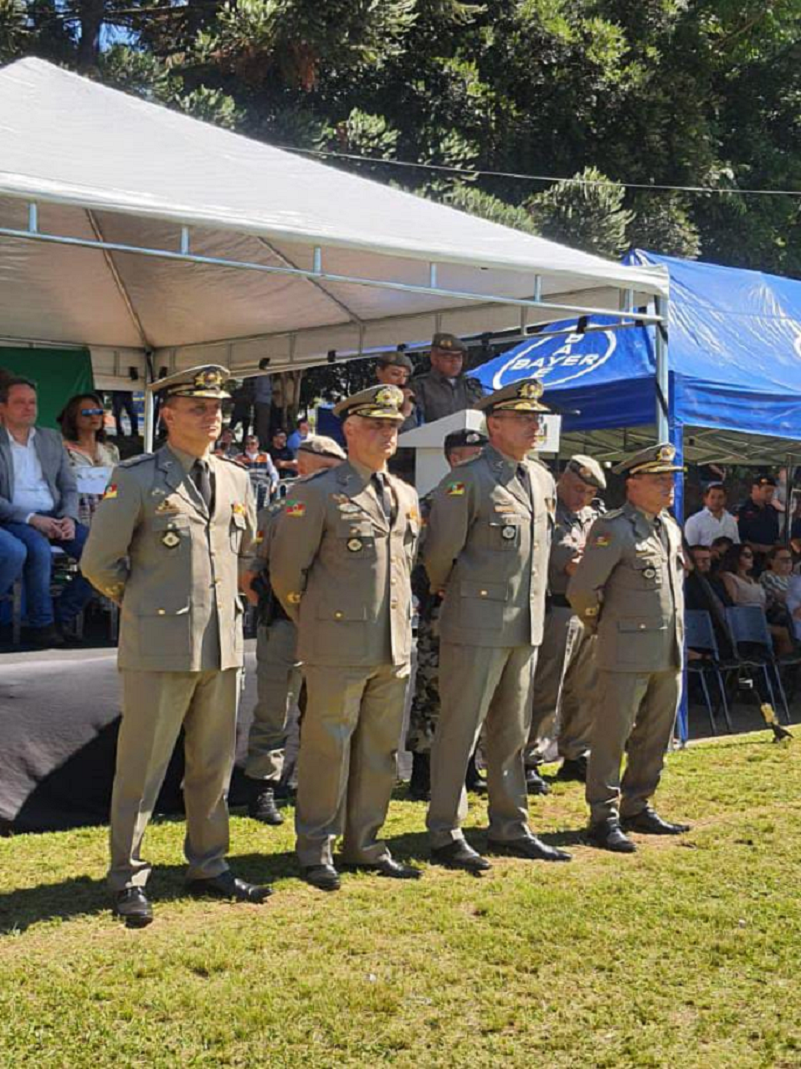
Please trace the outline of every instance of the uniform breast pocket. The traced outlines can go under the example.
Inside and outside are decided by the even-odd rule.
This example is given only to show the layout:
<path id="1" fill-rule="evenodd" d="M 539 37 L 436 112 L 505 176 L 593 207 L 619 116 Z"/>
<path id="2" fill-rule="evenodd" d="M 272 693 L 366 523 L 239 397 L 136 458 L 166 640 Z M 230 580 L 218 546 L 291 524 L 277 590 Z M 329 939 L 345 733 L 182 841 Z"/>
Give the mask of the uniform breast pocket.
<path id="1" fill-rule="evenodd" d="M 239 513 L 232 513 L 229 529 L 229 533 L 231 548 L 234 553 L 239 553 L 246 525 L 246 521 L 245 516 Z"/>
<path id="2" fill-rule="evenodd" d="M 512 551 L 519 547 L 521 536 L 521 526 L 520 517 L 510 515 L 500 517 L 489 522 L 491 548 L 502 551 Z"/>
<path id="3" fill-rule="evenodd" d="M 191 540 L 190 521 L 188 516 L 180 514 L 154 516 L 152 524 L 152 528 L 159 548 L 175 555 L 181 555 L 189 550 Z"/>
<path id="4" fill-rule="evenodd" d="M 654 590 L 662 587 L 662 563 L 659 559 L 644 557 L 636 557 L 630 563 L 630 567 L 624 573 L 626 586 L 634 590 Z"/>
<path id="5" fill-rule="evenodd" d="M 337 529 L 337 538 L 336 542 L 339 554 L 349 560 L 355 561 L 362 560 L 374 560 L 376 556 L 376 544 L 375 533 L 372 523 L 368 520 L 340 522 Z"/>

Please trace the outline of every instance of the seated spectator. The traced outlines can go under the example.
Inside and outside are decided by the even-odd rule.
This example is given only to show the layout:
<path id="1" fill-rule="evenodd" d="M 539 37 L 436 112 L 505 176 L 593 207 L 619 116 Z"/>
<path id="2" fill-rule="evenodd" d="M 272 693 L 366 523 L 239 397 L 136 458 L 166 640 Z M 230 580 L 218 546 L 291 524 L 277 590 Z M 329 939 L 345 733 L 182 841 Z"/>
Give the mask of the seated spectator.
<path id="1" fill-rule="evenodd" d="M 64 644 L 63 631 L 70 628 L 75 618 L 92 596 L 92 586 L 79 574 L 72 578 L 58 599 L 58 618 L 56 622 L 50 590 L 52 562 L 51 543 L 58 545 L 72 558 L 79 561 L 88 532 L 78 521 L 78 496 L 74 474 L 60 435 L 55 431 L 36 427 L 37 397 L 35 384 L 23 377 L 11 377 L 0 390 L 0 501 L 0 588 L 9 586 L 6 562 L 10 559 L 18 574 L 21 561 L 27 602 L 27 640 L 42 647 Z"/>
<path id="2" fill-rule="evenodd" d="M 767 568 L 760 574 L 760 582 L 765 587 L 767 595 L 767 605 L 766 614 L 769 622 L 785 627 L 790 633 L 794 632 L 792 617 L 787 605 L 787 600 L 793 564 L 793 558 L 791 548 L 783 544 L 778 544 L 772 548 L 767 557 Z"/>
<path id="3" fill-rule="evenodd" d="M 214 449 L 214 455 L 221 456 L 230 459 L 237 459 L 240 455 L 240 451 L 235 440 L 234 428 L 230 425 L 223 428 Z M 245 440 L 249 437 L 246 433 Z"/>
<path id="4" fill-rule="evenodd" d="M 449 333 L 439 332 L 434 335 L 430 355 L 431 370 L 414 378 L 411 383 L 422 422 L 429 423 L 454 413 L 475 407 L 485 394 L 479 380 L 463 375 L 463 368 L 467 347 L 458 337 Z"/>
<path id="5" fill-rule="evenodd" d="M 269 454 L 260 450 L 258 437 L 254 434 L 246 437 L 244 443 L 244 451 L 235 457 L 236 462 L 240 464 L 248 470 L 257 500 L 258 507 L 262 507 L 274 493 L 279 483 L 279 474 Z"/>
<path id="6" fill-rule="evenodd" d="M 801 575 L 795 574 L 790 576 L 786 601 L 787 608 L 792 620 L 793 633 L 797 642 L 801 640 Z"/>
<path id="7" fill-rule="evenodd" d="M 711 618 L 720 656 L 725 659 L 734 655 L 725 618 L 725 608 L 731 605 L 732 601 L 722 583 L 715 583 L 711 574 L 712 559 L 709 546 L 695 544 L 689 548 L 689 560 L 691 567 L 685 578 L 685 605 L 687 610 L 698 610 L 708 612 Z"/>
<path id="8" fill-rule="evenodd" d="M 801 540 L 801 493 L 794 498 L 794 505 L 791 517 L 790 536 L 791 540 L 796 541 Z"/>
<path id="9" fill-rule="evenodd" d="M 107 441 L 104 426 L 104 408 L 98 394 L 73 395 L 57 418 L 60 425 L 65 448 L 73 469 L 96 467 L 112 469 L 121 459 L 116 445 Z M 79 490 L 79 502 L 78 519 L 81 524 L 89 527 L 92 515 L 102 497 L 102 493 L 87 493 Z"/>
<path id="10" fill-rule="evenodd" d="M 737 509 L 737 518 L 740 541 L 748 543 L 758 554 L 765 555 L 780 540 L 780 523 L 779 512 L 774 508 L 772 501 L 776 487 L 776 481 L 770 476 L 758 475 L 753 477 L 750 498 Z"/>
<path id="11" fill-rule="evenodd" d="M 281 479 L 294 478 L 298 471 L 298 462 L 289 449 L 287 443 L 287 436 L 284 430 L 279 429 L 273 434 L 271 446 L 269 451 L 272 461 L 277 469 Z"/>
<path id="12" fill-rule="evenodd" d="M 703 495 L 704 508 L 688 518 L 685 524 L 685 536 L 690 545 L 699 545 L 710 546 L 717 537 L 728 537 L 734 543 L 740 543 L 737 522 L 734 516 L 726 510 L 726 491 L 720 483 L 713 483 L 708 486 Z"/>
<path id="13" fill-rule="evenodd" d="M 298 451 L 302 443 L 308 438 L 310 431 L 309 422 L 306 417 L 302 417 L 298 420 L 296 430 L 290 435 L 287 441 L 287 447 L 294 458 L 297 459 Z"/>
<path id="14" fill-rule="evenodd" d="M 735 544 L 731 538 L 727 536 L 720 536 L 715 538 L 709 547 L 711 558 L 711 571 L 716 574 L 720 564 L 731 546 Z"/>
<path id="15" fill-rule="evenodd" d="M 721 576 L 727 592 L 734 605 L 756 605 L 767 614 L 767 593 L 765 587 L 752 576 L 755 554 L 749 545 L 735 545 L 730 548 L 720 567 Z M 773 638 L 776 651 L 779 655 L 786 655 L 793 652 L 793 643 L 786 626 L 774 624 L 767 622 Z"/>

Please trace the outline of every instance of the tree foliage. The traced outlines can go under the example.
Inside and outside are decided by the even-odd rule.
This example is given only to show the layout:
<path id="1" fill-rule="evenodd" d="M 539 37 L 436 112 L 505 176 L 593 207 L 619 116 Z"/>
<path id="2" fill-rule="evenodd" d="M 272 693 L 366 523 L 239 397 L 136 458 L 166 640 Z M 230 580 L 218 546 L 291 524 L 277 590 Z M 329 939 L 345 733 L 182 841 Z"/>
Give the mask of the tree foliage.
<path id="1" fill-rule="evenodd" d="M 483 217 L 615 258 L 632 244 L 682 256 L 702 255 L 720 262 L 801 275 L 801 220 L 798 197 L 757 197 L 739 190 L 761 188 L 801 190 L 801 7 L 795 0 L 484 0 L 177 0 L 0 0 L 0 61 L 33 53 L 189 114 L 276 144 L 369 157 L 369 161 L 338 160 L 337 165 L 397 184 Z M 647 186 L 712 187 L 721 193 L 671 193 Z M 391 160 L 419 162 L 453 170 L 397 169 Z M 559 182 L 529 181 L 518 175 L 564 176 Z"/>

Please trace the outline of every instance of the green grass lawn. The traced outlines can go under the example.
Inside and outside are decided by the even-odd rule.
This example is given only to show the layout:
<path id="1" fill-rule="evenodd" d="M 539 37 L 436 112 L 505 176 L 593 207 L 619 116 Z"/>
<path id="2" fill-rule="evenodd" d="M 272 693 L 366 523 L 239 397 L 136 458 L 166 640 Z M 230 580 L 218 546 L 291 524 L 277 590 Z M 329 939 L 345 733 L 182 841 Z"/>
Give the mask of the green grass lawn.
<path id="1" fill-rule="evenodd" d="M 801 1067 L 801 741 L 784 750 L 760 734 L 696 746 L 671 756 L 658 801 L 664 816 L 692 821 L 694 831 L 677 841 L 639 837 L 640 851 L 629 858 L 600 853 L 578 842 L 585 815 L 580 786 L 557 784 L 551 797 L 532 801 L 532 825 L 575 852 L 572 865 L 551 865 L 499 859 L 484 879 L 430 868 L 417 884 L 347 875 L 341 893 L 324 896 L 296 879 L 290 821 L 276 831 L 238 815 L 232 822 L 232 858 L 237 872 L 252 879 L 274 879 L 277 893 L 262 907 L 197 902 L 182 897 L 182 823 L 161 821 L 148 832 L 146 855 L 158 866 L 151 882 L 157 921 L 145 931 L 127 931 L 109 915 L 103 884 L 107 838 L 103 828 L 0 840 L 0 1067 L 166 1066 L 537 1066 Z M 398 799 L 392 806 L 386 833 L 399 857 L 425 860 L 424 807 Z M 475 844 L 483 842 L 484 803 L 474 797 L 468 824 Z"/>

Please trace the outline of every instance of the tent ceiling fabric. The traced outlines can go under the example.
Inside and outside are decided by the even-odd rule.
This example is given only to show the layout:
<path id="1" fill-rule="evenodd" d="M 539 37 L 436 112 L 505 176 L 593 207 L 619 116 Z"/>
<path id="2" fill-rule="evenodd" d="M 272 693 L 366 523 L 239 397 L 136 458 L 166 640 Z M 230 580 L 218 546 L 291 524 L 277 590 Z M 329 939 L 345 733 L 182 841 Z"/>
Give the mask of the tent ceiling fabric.
<path id="1" fill-rule="evenodd" d="M 0 235 L 0 319 L 2 336 L 104 346 L 131 346 L 170 349 L 259 338 L 262 344 L 231 347 L 233 364 L 254 367 L 261 355 L 271 355 L 273 368 L 315 362 L 331 348 L 353 350 L 427 339 L 435 328 L 467 334 L 555 318 L 553 311 L 493 303 L 493 299 L 532 299 L 539 275 L 542 300 L 618 311 L 623 291 L 631 291 L 637 304 L 668 293 L 668 274 L 662 267 L 619 265 L 527 235 L 214 127 L 100 85 L 36 59 L 24 59 L 0 70 L 0 129 L 4 130 L 0 169 L 0 229 L 28 230 L 28 201 L 37 203 L 39 233 L 181 253 L 181 227 L 189 227 L 190 254 L 271 267 L 315 270 L 314 248 L 321 249 L 322 277 L 311 278 Z M 191 364 L 198 353 L 193 349 L 169 354 L 176 366 Z M 386 288 L 386 282 L 450 292 L 431 293 Z M 331 274 L 377 282 L 373 285 L 331 280 Z M 454 297 L 457 292 L 479 295 L 481 303 Z M 430 286 L 430 263 L 437 263 L 436 286 Z"/>

